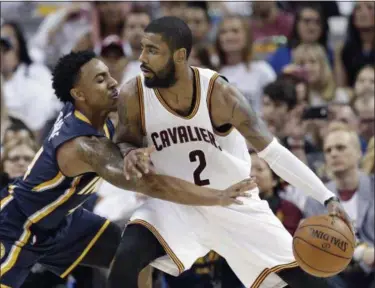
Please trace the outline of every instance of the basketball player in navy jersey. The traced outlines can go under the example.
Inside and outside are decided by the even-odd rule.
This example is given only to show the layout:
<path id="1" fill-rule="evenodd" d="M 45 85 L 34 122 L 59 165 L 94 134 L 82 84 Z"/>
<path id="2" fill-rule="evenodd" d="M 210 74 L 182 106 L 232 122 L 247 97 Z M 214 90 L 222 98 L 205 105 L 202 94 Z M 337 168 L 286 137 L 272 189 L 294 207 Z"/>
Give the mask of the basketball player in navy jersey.
<path id="1" fill-rule="evenodd" d="M 58 98 L 65 103 L 51 131 L 23 177 L 1 191 L 0 229 L 1 267 L 1 288 L 15 288 L 20 287 L 32 266 L 37 262 L 64 278 L 79 264 L 103 267 L 109 267 L 120 240 L 121 229 L 107 220 L 83 209 L 81 205 L 95 192 L 96 186 L 101 177 L 120 188 L 139 192 L 149 196 L 190 205 L 228 205 L 238 202 L 237 196 L 246 196 L 246 190 L 254 185 L 251 181 L 243 181 L 226 190 L 205 189 L 173 177 L 156 175 L 147 175 L 139 179 L 131 179 L 127 180 L 123 172 L 123 159 L 119 149 L 111 140 L 114 134 L 114 126 L 107 117 L 110 112 L 116 109 L 118 94 L 117 83 L 108 72 L 108 67 L 91 52 L 69 53 L 60 59 L 53 73 L 53 87 Z M 152 147 L 136 151 L 143 155 L 153 152 Z M 148 163 L 139 163 L 142 167 Z"/>
<path id="2" fill-rule="evenodd" d="M 215 71 L 188 66 L 188 59 L 192 45 L 191 31 L 183 21 L 175 17 L 165 17 L 152 21 L 145 30 L 140 58 L 142 74 L 126 83 L 120 94 L 118 110 L 120 122 L 125 130 L 115 139 L 124 155 L 124 168 L 129 175 L 147 175 L 147 171 L 138 165 L 139 158 L 134 149 L 143 147 L 145 138 L 156 147 L 157 151 L 151 156 L 154 167 L 167 175 L 174 175 L 201 185 L 221 185 L 227 180 L 238 179 L 240 173 L 248 177 L 246 168 L 241 168 L 241 163 L 223 151 L 225 142 L 221 145 L 214 133 L 218 135 L 229 135 L 234 127 L 258 152 L 259 156 L 267 162 L 276 174 L 326 205 L 330 214 L 340 217 L 350 225 L 350 220 L 338 200 L 310 170 L 290 152 L 278 143 L 239 91 L 218 75 Z M 185 207 L 152 199 L 144 204 L 125 230 L 111 270 L 108 288 L 118 288 L 122 287 L 137 288 L 138 273 L 154 260 L 167 254 L 178 268 L 177 275 L 190 267 L 193 262 L 191 258 L 196 251 L 204 253 L 216 247 L 223 250 L 217 252 L 223 256 L 246 287 L 272 287 L 276 284 L 281 288 L 280 278 L 292 288 L 302 287 L 317 288 L 338 287 L 329 280 L 316 278 L 303 272 L 293 260 L 291 236 L 274 217 L 273 213 L 254 195 L 254 200 L 249 200 L 244 208 L 226 207 L 217 209 L 194 207 Z M 244 149 L 246 154 L 246 147 L 238 140 L 228 145 L 228 150 Z M 193 248 L 183 247 L 181 243 L 188 245 L 194 242 Z M 183 215 L 176 221 L 173 215 Z M 273 281 L 274 285 L 266 284 L 267 280 Z M 167 213 L 170 217 L 162 218 L 163 213 Z M 164 223 L 173 223 L 168 228 Z"/>

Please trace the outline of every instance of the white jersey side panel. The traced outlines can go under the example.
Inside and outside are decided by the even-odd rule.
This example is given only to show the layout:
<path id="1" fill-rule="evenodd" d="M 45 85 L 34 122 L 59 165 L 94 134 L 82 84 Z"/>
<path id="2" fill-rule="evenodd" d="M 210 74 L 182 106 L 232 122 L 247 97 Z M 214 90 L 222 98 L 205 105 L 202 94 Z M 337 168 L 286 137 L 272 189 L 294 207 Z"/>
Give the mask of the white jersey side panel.
<path id="1" fill-rule="evenodd" d="M 209 186 L 218 189 L 223 189 L 250 176 L 250 167 L 249 162 L 243 161 L 243 157 L 236 157 L 222 147 L 217 139 L 213 130 L 207 105 L 207 96 L 212 90 L 213 83 L 217 76 L 217 72 L 207 69 L 202 69 L 193 67 L 196 83 L 196 102 L 191 114 L 186 117 L 181 116 L 172 111 L 165 102 L 157 89 L 146 88 L 142 74 L 137 84 L 141 86 L 143 101 L 142 113 L 144 118 L 144 127 L 148 144 L 154 144 L 157 150 L 151 157 L 158 173 L 183 179 L 199 185 Z M 242 147 L 235 147 L 228 145 L 232 149 L 245 149 Z M 246 150 L 238 154 L 243 154 Z"/>

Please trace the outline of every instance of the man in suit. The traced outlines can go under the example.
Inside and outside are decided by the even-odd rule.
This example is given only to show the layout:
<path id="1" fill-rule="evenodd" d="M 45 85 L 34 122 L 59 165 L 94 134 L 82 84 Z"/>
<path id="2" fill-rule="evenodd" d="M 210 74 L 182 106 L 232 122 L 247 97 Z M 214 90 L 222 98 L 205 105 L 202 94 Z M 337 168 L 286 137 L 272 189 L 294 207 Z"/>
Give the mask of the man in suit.
<path id="1" fill-rule="evenodd" d="M 329 128 L 324 140 L 324 152 L 327 168 L 332 175 L 332 181 L 327 183 L 327 188 L 337 194 L 344 208 L 353 221 L 353 224 L 356 231 L 358 242 L 351 265 L 340 275 L 348 282 L 348 287 L 359 287 L 368 288 L 374 277 L 374 179 L 374 175 L 368 175 L 359 170 L 359 164 L 361 156 L 360 145 L 357 134 L 348 127 L 340 123 L 332 123 Z M 304 213 L 306 217 L 327 213 L 325 207 L 313 199 L 309 197 L 305 204 Z"/>

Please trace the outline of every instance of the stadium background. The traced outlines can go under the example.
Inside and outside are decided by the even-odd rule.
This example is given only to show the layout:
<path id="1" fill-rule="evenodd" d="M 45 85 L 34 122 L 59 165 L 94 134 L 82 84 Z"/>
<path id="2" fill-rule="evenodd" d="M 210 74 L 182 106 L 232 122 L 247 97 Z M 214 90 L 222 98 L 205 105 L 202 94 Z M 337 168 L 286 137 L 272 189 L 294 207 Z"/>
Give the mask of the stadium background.
<path id="1" fill-rule="evenodd" d="M 374 2 L 344 2 L 334 1 L 308 2 L 288 1 L 246 2 L 73 2 L 1 2 L 1 184 L 1 188 L 24 173 L 54 121 L 61 106 L 51 88 L 51 72 L 59 57 L 73 50 L 92 49 L 104 60 L 119 83 L 123 83 L 140 72 L 138 59 L 142 32 L 151 19 L 166 15 L 178 16 L 185 20 L 193 31 L 194 44 L 190 62 L 194 66 L 211 68 L 219 71 L 244 94 L 281 142 L 312 169 L 329 187 L 337 192 L 343 203 L 348 204 L 358 232 L 358 244 L 352 264 L 339 275 L 344 287 L 374 288 L 374 130 Z M 316 203 L 276 177 L 264 162 L 252 154 L 253 165 L 252 174 L 257 177 L 262 196 L 292 235 L 302 219 L 317 213 Z M 156 271 L 146 271 L 140 287 L 181 288 L 238 288 L 242 287 L 224 260 L 211 251 L 206 257 L 199 259 L 193 267 L 178 278 L 173 278 Z M 85 204 L 86 208 L 107 217 L 121 225 L 125 224 L 131 212 L 126 207 L 141 205 L 142 196 L 122 192 L 105 182 L 97 186 L 97 193 Z M 104 285 L 106 271 L 78 267 L 68 278 L 63 281 L 36 264 L 23 287 L 53 288 L 57 287 L 98 288 Z M 329 143 L 333 148 L 325 149 Z"/>

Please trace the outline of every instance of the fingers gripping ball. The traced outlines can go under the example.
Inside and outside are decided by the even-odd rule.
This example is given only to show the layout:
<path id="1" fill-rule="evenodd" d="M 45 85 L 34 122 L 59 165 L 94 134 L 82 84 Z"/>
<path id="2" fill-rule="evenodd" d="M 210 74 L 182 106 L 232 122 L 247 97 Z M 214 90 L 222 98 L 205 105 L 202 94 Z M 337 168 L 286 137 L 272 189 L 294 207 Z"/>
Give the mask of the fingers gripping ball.
<path id="1" fill-rule="evenodd" d="M 318 277 L 329 277 L 337 274 L 346 268 L 353 256 L 355 245 L 355 237 L 346 223 L 339 218 L 327 215 L 320 215 L 311 217 L 303 221 L 298 228 L 293 238 L 293 253 L 298 263 L 303 270 L 312 275 Z"/>

